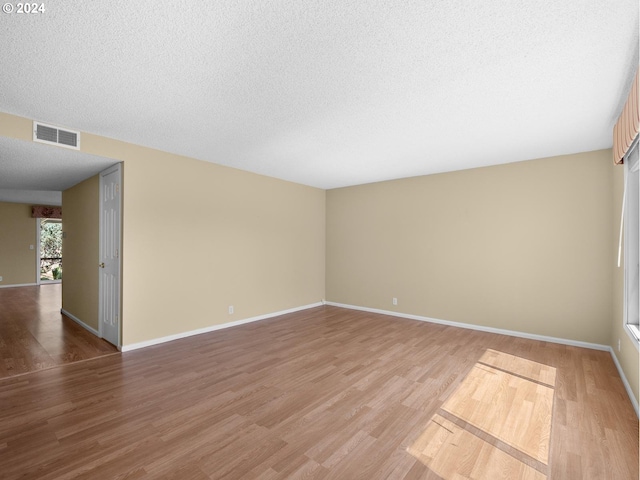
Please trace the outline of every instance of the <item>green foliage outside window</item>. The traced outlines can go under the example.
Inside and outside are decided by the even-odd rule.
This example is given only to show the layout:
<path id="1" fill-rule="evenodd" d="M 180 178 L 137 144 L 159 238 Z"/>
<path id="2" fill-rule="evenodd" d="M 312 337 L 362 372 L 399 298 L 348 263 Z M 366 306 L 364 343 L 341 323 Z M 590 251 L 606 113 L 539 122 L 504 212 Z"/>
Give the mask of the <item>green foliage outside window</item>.
<path id="1" fill-rule="evenodd" d="M 41 263 L 41 280 L 57 280 L 62 279 L 62 224 L 58 222 L 49 222 L 45 221 L 41 223 L 40 249 Z"/>

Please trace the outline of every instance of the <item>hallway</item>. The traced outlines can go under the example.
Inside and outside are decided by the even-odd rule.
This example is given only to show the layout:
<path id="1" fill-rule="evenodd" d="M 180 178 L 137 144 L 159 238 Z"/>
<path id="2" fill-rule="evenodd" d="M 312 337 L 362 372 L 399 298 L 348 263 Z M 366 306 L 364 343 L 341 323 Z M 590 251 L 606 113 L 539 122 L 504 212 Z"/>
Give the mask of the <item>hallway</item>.
<path id="1" fill-rule="evenodd" d="M 61 365 L 116 353 L 117 349 L 107 342 L 95 336 L 70 319 L 60 313 L 62 293 L 62 284 L 8 288 L 0 289 L 0 378 L 5 378 Z"/>

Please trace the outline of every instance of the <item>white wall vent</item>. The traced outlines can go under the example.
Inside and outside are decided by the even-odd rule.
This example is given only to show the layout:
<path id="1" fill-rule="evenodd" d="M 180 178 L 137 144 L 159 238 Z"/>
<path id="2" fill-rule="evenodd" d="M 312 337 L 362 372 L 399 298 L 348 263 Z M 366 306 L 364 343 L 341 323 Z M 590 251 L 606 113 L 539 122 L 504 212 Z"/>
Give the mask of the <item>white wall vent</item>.
<path id="1" fill-rule="evenodd" d="M 80 132 L 64 129 L 54 126 L 33 121 L 33 141 L 50 144 L 54 144 L 63 147 L 79 150 L 80 146 Z"/>

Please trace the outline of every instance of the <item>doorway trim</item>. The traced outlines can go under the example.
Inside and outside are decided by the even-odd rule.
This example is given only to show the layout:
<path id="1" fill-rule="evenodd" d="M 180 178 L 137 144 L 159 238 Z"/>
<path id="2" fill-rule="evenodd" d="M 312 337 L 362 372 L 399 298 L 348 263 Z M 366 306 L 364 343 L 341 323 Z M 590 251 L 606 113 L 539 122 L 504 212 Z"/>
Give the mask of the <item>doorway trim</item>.
<path id="1" fill-rule="evenodd" d="M 36 242 L 35 247 L 36 253 L 35 251 L 36 261 L 36 285 L 41 286 L 41 279 L 40 281 L 41 274 L 41 256 L 40 252 L 41 242 L 41 218 L 36 216 L 35 220 L 36 224 Z"/>

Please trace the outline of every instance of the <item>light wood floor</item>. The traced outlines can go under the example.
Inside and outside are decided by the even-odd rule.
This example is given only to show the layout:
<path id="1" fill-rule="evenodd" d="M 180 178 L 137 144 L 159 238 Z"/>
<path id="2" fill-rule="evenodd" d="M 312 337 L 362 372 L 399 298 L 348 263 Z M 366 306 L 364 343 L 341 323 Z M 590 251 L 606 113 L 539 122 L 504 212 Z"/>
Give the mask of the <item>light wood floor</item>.
<path id="1" fill-rule="evenodd" d="M 128 478 L 214 479 L 434 479 L 441 478 L 516 479 L 638 479 L 638 421 L 609 353 L 442 326 L 326 306 L 147 348 L 0 380 L 0 476 L 4 479 Z"/>
<path id="2" fill-rule="evenodd" d="M 60 313 L 62 284 L 46 284 L 48 285 L 8 288 L 0 289 L 0 378 L 22 374 L 63 364 L 75 362 L 117 352 L 116 348 L 91 333 Z"/>

